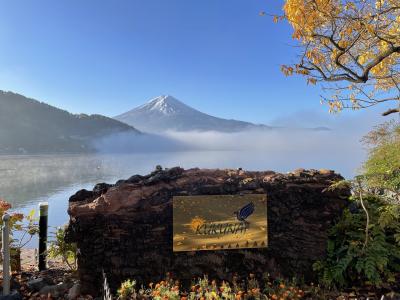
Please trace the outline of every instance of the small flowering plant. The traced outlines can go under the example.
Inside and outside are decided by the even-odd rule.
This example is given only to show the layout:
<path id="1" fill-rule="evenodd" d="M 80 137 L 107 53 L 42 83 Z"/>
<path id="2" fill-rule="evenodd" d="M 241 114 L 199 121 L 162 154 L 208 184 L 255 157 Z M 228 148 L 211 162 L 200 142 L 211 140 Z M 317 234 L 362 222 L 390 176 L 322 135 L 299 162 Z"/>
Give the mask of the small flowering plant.
<path id="1" fill-rule="evenodd" d="M 265 281 L 266 279 L 266 284 L 264 289 L 264 293 L 270 297 L 267 299 L 278 300 L 287 299 L 294 300 L 301 299 L 305 296 L 305 292 L 301 289 L 294 283 L 288 283 L 281 279 L 277 279 L 273 281 L 269 279 L 269 274 L 266 274 Z"/>
<path id="2" fill-rule="evenodd" d="M 218 284 L 216 280 L 209 280 L 207 275 L 193 281 L 189 291 L 182 291 L 179 281 L 172 279 L 169 272 L 166 279 L 156 284 L 150 283 L 147 289 L 143 287 L 136 293 L 134 286 L 129 283 L 133 282 L 128 280 L 122 283 L 121 287 L 118 291 L 119 299 L 123 300 L 128 299 L 144 299 L 167 300 L 260 300 L 268 300 L 273 299 L 282 300 L 295 300 L 304 298 L 304 292 L 294 284 L 287 284 L 280 280 L 271 281 L 269 278 L 266 278 L 266 285 L 265 289 L 261 290 L 258 282 L 254 274 L 249 274 L 248 279 L 238 284 L 238 277 L 234 276 L 231 284 L 225 281 Z"/>
<path id="3" fill-rule="evenodd" d="M 179 300 L 180 298 L 180 293 L 179 282 L 175 283 L 174 281 L 173 285 L 171 281 L 164 280 L 154 286 L 154 288 L 150 287 L 150 295 L 152 299 L 159 300 L 164 300 L 168 299 L 175 300 Z"/>
<path id="4" fill-rule="evenodd" d="M 118 299 L 123 300 L 125 300 L 131 298 L 136 298 L 135 291 L 136 281 L 132 280 L 127 280 L 123 282 L 117 292 L 118 294 Z"/>
<path id="5" fill-rule="evenodd" d="M 12 248 L 20 249 L 26 245 L 38 231 L 37 219 L 35 217 L 35 211 L 33 210 L 27 215 L 20 213 L 9 213 L 10 217 L 10 222 L 9 220 L 10 228 L 10 234 L 11 238 L 10 242 Z M 11 204 L 4 200 L 0 198 L 0 226 L 3 227 L 3 218 L 4 214 L 8 212 L 12 208 Z M 20 237 L 17 239 L 14 238 L 14 233 L 20 232 Z"/>

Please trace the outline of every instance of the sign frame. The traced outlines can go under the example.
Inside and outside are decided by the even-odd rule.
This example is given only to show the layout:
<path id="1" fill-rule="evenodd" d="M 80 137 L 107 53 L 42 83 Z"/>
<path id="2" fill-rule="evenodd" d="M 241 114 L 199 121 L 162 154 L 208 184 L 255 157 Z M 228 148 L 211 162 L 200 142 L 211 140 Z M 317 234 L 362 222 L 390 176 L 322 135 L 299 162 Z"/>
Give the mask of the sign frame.
<path id="1" fill-rule="evenodd" d="M 226 194 L 222 195 L 205 195 L 173 196 L 173 252 L 223 250 L 266 248 L 268 247 L 268 228 L 267 205 L 267 194 L 241 194 L 229 195 Z"/>

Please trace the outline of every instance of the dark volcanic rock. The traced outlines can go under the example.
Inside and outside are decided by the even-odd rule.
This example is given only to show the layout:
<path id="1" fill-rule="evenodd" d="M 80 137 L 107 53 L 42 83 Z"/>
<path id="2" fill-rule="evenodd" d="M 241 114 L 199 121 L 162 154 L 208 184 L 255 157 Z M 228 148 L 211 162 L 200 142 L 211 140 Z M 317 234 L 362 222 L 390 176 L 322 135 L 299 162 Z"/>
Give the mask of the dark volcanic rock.
<path id="1" fill-rule="evenodd" d="M 325 189 L 333 182 L 343 178 L 329 170 L 297 170 L 293 173 L 281 174 L 270 171 L 264 172 L 246 172 L 242 170 L 212 170 L 171 168 L 167 170 L 158 170 L 146 176 L 136 175 L 115 186 L 108 186 L 101 194 L 90 192 L 79 192 L 70 199 L 69 210 L 71 218 L 67 233 L 67 240 L 78 243 L 79 252 L 78 261 L 80 278 L 83 289 L 92 292 L 100 292 L 102 283 L 102 268 L 106 272 L 112 289 L 116 289 L 122 280 L 128 278 L 135 279 L 140 282 L 159 280 L 168 270 L 185 280 L 206 273 L 213 278 L 228 279 L 235 272 L 242 276 L 247 275 L 250 271 L 257 274 L 267 272 L 282 277 L 302 276 L 307 280 L 313 279 L 312 265 L 314 261 L 324 257 L 327 239 L 327 231 L 339 216 L 347 203 L 346 199 L 350 193 L 347 189 L 332 191 Z M 203 195 L 236 194 L 241 193 L 267 194 L 268 232 L 269 246 L 265 249 L 250 249 L 172 253 L 172 197 L 176 195 Z"/>
<path id="2" fill-rule="evenodd" d="M 83 189 L 77 192 L 69 198 L 69 202 L 77 202 L 88 199 L 89 198 L 93 197 L 94 193 L 92 191 L 88 191 L 85 189 Z"/>
<path id="3" fill-rule="evenodd" d="M 18 291 L 14 290 L 12 291 L 11 291 L 9 295 L 6 296 L 0 295 L 0 300 L 21 300 L 23 299 L 21 295 Z"/>
<path id="4" fill-rule="evenodd" d="M 128 180 L 127 178 L 126 182 L 131 183 L 136 183 L 140 182 L 143 178 L 143 176 L 139 175 L 135 175 L 131 176 Z"/>
<path id="5" fill-rule="evenodd" d="M 31 280 L 26 283 L 28 288 L 33 291 L 36 292 L 43 288 L 45 285 L 46 287 L 46 280 L 45 282 L 44 278 L 36 278 Z"/>
<path id="6" fill-rule="evenodd" d="M 94 196 L 99 196 L 106 192 L 107 192 L 108 189 L 113 186 L 113 185 L 105 183 L 97 183 L 93 189 L 93 192 Z"/>

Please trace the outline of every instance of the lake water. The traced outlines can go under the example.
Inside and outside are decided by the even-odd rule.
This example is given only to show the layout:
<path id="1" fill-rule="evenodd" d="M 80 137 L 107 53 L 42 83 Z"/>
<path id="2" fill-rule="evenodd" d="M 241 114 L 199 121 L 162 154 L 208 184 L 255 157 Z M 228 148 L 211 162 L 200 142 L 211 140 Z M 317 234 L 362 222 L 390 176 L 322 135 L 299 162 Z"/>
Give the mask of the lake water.
<path id="1" fill-rule="evenodd" d="M 156 164 L 165 167 L 180 166 L 186 168 L 196 167 L 209 168 L 236 168 L 241 167 L 247 170 L 273 170 L 281 172 L 287 172 L 300 167 L 317 169 L 322 168 L 335 169 L 347 177 L 352 176 L 359 162 L 344 156 L 334 158 L 321 154 L 317 154 L 309 156 L 299 155 L 288 155 L 284 153 L 268 153 L 264 151 L 203 151 L 199 152 L 181 152 L 105 155 L 54 155 L 32 156 L 0 156 L 0 197 L 10 202 L 13 206 L 12 210 L 26 213 L 33 209 L 37 209 L 39 202 L 45 201 L 49 202 L 49 226 L 55 227 L 67 223 L 69 219 L 67 212 L 68 198 L 77 191 L 81 189 L 92 189 L 95 184 L 101 182 L 114 183 L 119 179 L 125 179 L 135 174 L 147 174 L 155 169 Z"/>

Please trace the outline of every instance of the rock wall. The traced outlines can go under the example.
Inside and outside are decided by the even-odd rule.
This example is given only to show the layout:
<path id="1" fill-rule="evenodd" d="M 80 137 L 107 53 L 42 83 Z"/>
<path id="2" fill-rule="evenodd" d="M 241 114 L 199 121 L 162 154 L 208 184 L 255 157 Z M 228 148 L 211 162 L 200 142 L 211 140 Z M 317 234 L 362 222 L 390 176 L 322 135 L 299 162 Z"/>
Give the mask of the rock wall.
<path id="1" fill-rule="evenodd" d="M 81 190 L 70 198 L 69 208 L 70 220 L 66 240 L 72 242 L 76 242 L 79 249 L 78 259 L 80 280 L 88 292 L 100 293 L 102 284 L 101 269 L 106 271 L 112 289 L 116 289 L 123 279 L 130 278 L 143 282 L 155 281 L 163 277 L 166 271 L 170 271 L 179 278 L 187 280 L 206 273 L 212 278 L 229 279 L 235 271 L 239 276 L 246 276 L 250 271 L 259 275 L 265 272 L 278 276 L 290 277 L 294 275 L 303 277 L 307 280 L 313 279 L 312 262 L 325 256 L 327 231 L 339 216 L 342 210 L 347 204 L 348 190 L 328 191 L 327 187 L 333 182 L 343 178 L 330 170 L 306 170 L 300 169 L 288 174 L 281 174 L 270 171 L 262 172 L 250 172 L 239 170 L 214 170 L 196 169 L 184 170 L 179 167 L 165 170 L 160 169 L 146 176 L 135 175 L 127 180 L 120 180 L 115 185 L 99 184 L 94 187 L 93 191 Z M 176 253 L 172 253 L 172 197 L 176 195 L 204 195 L 235 194 L 240 193 L 263 193 L 267 194 L 269 245 L 267 249 L 252 249 L 207 251 Z"/>

